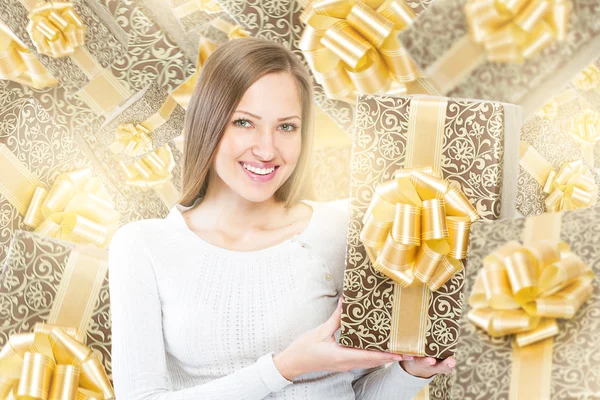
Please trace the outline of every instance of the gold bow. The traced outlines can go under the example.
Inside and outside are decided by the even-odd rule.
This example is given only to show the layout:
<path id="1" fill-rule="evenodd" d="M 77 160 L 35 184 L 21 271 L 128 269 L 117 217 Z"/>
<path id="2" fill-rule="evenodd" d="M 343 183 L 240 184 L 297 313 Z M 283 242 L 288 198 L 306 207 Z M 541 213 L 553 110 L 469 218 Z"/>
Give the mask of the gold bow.
<path id="1" fill-rule="evenodd" d="M 600 139 L 600 113 L 587 108 L 585 110 L 578 114 L 568 122 L 567 127 L 568 132 L 570 133 L 575 140 L 582 144 L 593 147 Z"/>
<path id="2" fill-rule="evenodd" d="M 459 187 L 434 175 L 431 168 L 405 169 L 397 171 L 394 180 L 388 181 L 378 186 L 364 218 L 364 225 L 360 235 L 374 268 L 387 276 L 403 287 L 409 286 L 415 277 L 428 286 L 431 291 L 436 291 L 464 266 L 460 260 L 467 256 L 470 226 L 479 216 Z"/>
<path id="3" fill-rule="evenodd" d="M 39 89 L 55 85 L 58 83 L 50 74 L 44 66 L 39 62 L 16 36 L 4 25 L 0 23 L 0 79 L 11 80 L 34 88 Z"/>
<path id="4" fill-rule="evenodd" d="M 66 400 L 106 400 L 115 398 L 114 391 L 104 368 L 98 356 L 89 348 L 75 339 L 76 329 L 46 324 L 36 324 L 33 333 L 11 335 L 8 341 L 0 352 L 0 399 L 39 399 Z"/>
<path id="5" fill-rule="evenodd" d="M 466 16 L 470 27 L 470 33 L 473 41 L 482 45 L 486 51 L 488 60 L 494 62 L 513 62 L 520 63 L 538 53 L 556 40 L 561 41 L 566 37 L 569 16 L 572 6 L 570 0 L 469 0 L 465 7 Z"/>
<path id="6" fill-rule="evenodd" d="M 600 70 L 595 64 L 591 64 L 585 68 L 573 79 L 573 83 L 576 88 L 583 91 L 588 91 L 596 88 L 600 83 Z"/>
<path id="7" fill-rule="evenodd" d="M 131 158 L 148 152 L 152 150 L 152 141 L 149 135 L 150 129 L 146 128 L 143 124 L 121 124 L 118 126 L 114 142 L 107 147 L 115 154 L 123 153 Z"/>
<path id="8" fill-rule="evenodd" d="M 415 18 L 415 14 L 403 0 L 370 1 L 352 0 L 317 0 L 307 5 L 302 17 L 307 25 L 300 40 L 299 45 L 318 83 L 322 85 L 327 95 L 333 99 L 354 102 L 357 93 L 405 93 L 409 91 L 407 85 L 420 77 L 420 73 L 397 39 L 398 32 L 405 28 Z"/>
<path id="9" fill-rule="evenodd" d="M 106 246 L 119 223 L 119 213 L 115 210 L 115 206 L 100 179 L 92 176 L 92 171 L 88 168 L 60 174 L 49 191 L 41 186 L 37 186 L 30 201 L 24 220 L 25 224 L 35 229 L 35 231 L 51 237 L 78 243 L 92 243 L 99 247 Z"/>
<path id="10" fill-rule="evenodd" d="M 588 167 L 584 166 L 581 160 L 566 162 L 562 164 L 558 172 L 554 169 L 550 171 L 543 188 L 543 192 L 548 195 L 544 201 L 547 212 L 555 212 L 563 210 L 572 210 L 590 207 L 596 204 L 598 193 L 598 187 L 592 174 Z"/>
<path id="11" fill-rule="evenodd" d="M 207 13 L 210 14 L 216 13 L 224 11 L 217 0 L 197 0 L 198 9 Z"/>
<path id="12" fill-rule="evenodd" d="M 30 21 L 27 27 L 27 30 L 38 52 L 53 57 L 64 57 L 73 54 L 76 48 L 85 44 L 85 28 L 83 20 L 74 12 L 72 3 L 68 2 L 54 2 L 52 3 L 41 3 L 32 9 L 29 17 Z"/>
<path id="13" fill-rule="evenodd" d="M 126 178 L 127 184 L 134 186 L 148 188 L 160 186 L 170 181 L 172 176 L 171 173 L 175 165 L 173 154 L 168 144 L 165 144 L 144 157 L 129 164 L 125 164 L 122 160 L 118 162 Z"/>
<path id="14" fill-rule="evenodd" d="M 553 120 L 558 116 L 558 112 L 559 106 L 558 102 L 556 99 L 552 99 L 543 106 L 542 107 L 536 114 L 542 118 Z"/>
<path id="15" fill-rule="evenodd" d="M 571 319 L 592 293 L 593 272 L 582 260 L 571 252 L 567 244 L 563 242 L 556 245 L 546 241 L 539 241 L 525 248 L 517 242 L 509 242 L 485 258 L 469 300 L 472 309 L 468 314 L 468 320 L 492 336 L 502 336 L 516 334 L 516 344 L 521 347 L 552 337 L 558 333 L 557 318 Z"/>

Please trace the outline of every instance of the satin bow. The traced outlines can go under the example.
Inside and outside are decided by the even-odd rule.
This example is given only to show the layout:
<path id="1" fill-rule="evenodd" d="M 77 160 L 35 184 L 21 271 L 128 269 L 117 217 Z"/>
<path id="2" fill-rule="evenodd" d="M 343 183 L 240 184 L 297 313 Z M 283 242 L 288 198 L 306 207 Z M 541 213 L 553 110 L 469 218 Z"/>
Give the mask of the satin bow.
<path id="1" fill-rule="evenodd" d="M 16 36 L 14 36 L 7 27 L 0 23 L 0 79 L 11 80 L 34 88 L 39 89 L 55 85 L 58 83 L 50 74 L 47 70 L 31 53 Z"/>
<path id="2" fill-rule="evenodd" d="M 85 44 L 85 28 L 83 20 L 74 12 L 72 3 L 68 2 L 54 2 L 52 3 L 43 3 L 35 7 L 31 12 L 27 30 L 38 52 L 53 57 L 64 57 L 73 54 L 76 48 Z"/>
<path id="3" fill-rule="evenodd" d="M 152 150 L 152 141 L 149 135 L 151 131 L 142 124 L 120 124 L 117 128 L 114 142 L 107 147 L 115 154 L 123 153 L 131 158 L 148 152 Z"/>
<path id="4" fill-rule="evenodd" d="M 578 114 L 568 122 L 567 129 L 569 133 L 579 142 L 586 145 L 594 146 L 600 139 L 600 114 L 597 112 L 590 109 L 586 109 Z"/>
<path id="5" fill-rule="evenodd" d="M 116 398 L 112 386 L 100 360 L 92 350 L 74 338 L 76 329 L 44 324 L 37 324 L 33 333 L 11 335 L 0 353 L 0 399 L 44 399 L 49 398 L 55 400 L 107 400 Z"/>
<path id="6" fill-rule="evenodd" d="M 118 162 L 126 178 L 127 184 L 139 187 L 150 188 L 159 186 L 169 181 L 172 177 L 171 173 L 175 165 L 173 154 L 168 144 L 165 144 L 144 157 L 129 164 L 125 164 L 122 160 Z"/>
<path id="7" fill-rule="evenodd" d="M 108 193 L 99 178 L 93 177 L 91 169 L 83 169 L 62 174 L 58 177 L 49 191 L 38 186 L 33 195 L 24 218 L 25 224 L 33 228 L 38 232 L 48 236 L 78 243 L 91 243 L 101 247 L 107 245 L 112 234 L 118 226 L 119 215 Z"/>
<path id="8" fill-rule="evenodd" d="M 596 204 L 598 193 L 598 187 L 592 174 L 588 167 L 584 166 L 581 160 L 568 162 L 562 164 L 558 172 L 551 170 L 542 191 L 548 195 L 544 202 L 547 212 L 554 212 L 564 210 L 571 210 L 590 207 Z"/>
<path id="9" fill-rule="evenodd" d="M 472 308 L 468 315 L 468 320 L 492 336 L 502 336 L 516 334 L 516 343 L 522 347 L 556 335 L 558 331 L 557 318 L 570 319 L 592 294 L 593 272 L 581 259 L 572 253 L 566 243 L 553 244 L 545 241 L 540 241 L 529 247 L 524 247 L 516 242 L 509 242 L 484 259 L 483 267 L 479 272 L 469 303 Z"/>
<path id="10" fill-rule="evenodd" d="M 594 89 L 600 84 L 600 70 L 595 64 L 591 64 L 584 69 L 574 78 L 573 83 L 576 88 L 580 90 L 587 91 Z"/>
<path id="11" fill-rule="evenodd" d="M 198 9 L 207 13 L 210 14 L 216 13 L 224 11 L 217 0 L 197 0 Z"/>
<path id="12" fill-rule="evenodd" d="M 461 260 L 467 257 L 470 226 L 479 216 L 459 187 L 434 175 L 431 168 L 422 169 L 405 169 L 397 172 L 394 179 L 378 186 L 363 220 L 364 226 L 360 235 L 374 268 L 404 287 L 410 285 L 415 277 L 429 287 L 431 291 L 436 291 L 463 267 Z"/>
<path id="13" fill-rule="evenodd" d="M 486 50 L 488 60 L 494 62 L 514 62 L 519 63 L 533 56 L 548 46 L 556 40 L 561 41 L 565 39 L 568 28 L 569 15 L 572 8 L 571 2 L 567 0 L 469 0 L 465 7 L 466 16 L 469 24 L 471 37 L 476 43 L 480 43 Z"/>
<path id="14" fill-rule="evenodd" d="M 318 0 L 309 4 L 302 15 L 307 25 L 300 40 L 299 45 L 318 83 L 322 85 L 327 95 L 333 99 L 354 102 L 357 93 L 407 93 L 407 88 L 405 84 L 416 80 L 420 74 L 413 62 L 402 47 L 397 38 L 399 31 L 405 28 L 415 18 L 415 14 L 403 0 L 393 0 L 370 2 L 364 2 L 360 0 Z"/>

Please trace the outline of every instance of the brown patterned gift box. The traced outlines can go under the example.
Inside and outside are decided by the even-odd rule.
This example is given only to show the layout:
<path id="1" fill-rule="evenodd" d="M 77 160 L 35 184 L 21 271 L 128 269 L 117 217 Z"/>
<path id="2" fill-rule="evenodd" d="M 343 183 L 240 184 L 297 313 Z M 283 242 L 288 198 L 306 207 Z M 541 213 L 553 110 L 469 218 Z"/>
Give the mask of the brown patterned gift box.
<path id="1" fill-rule="evenodd" d="M 600 234 L 600 208 L 595 207 L 590 209 L 545 214 L 533 217 L 502 221 L 474 226 L 469 252 L 469 267 L 466 274 L 465 296 L 473 295 L 464 307 L 463 316 L 470 315 L 487 295 L 479 291 L 478 277 L 494 268 L 492 263 L 507 268 L 515 260 L 520 251 L 503 253 L 512 256 L 499 264 L 493 256 L 512 247 L 517 250 L 522 249 L 521 245 L 533 248 L 546 241 L 552 245 L 560 241 L 567 243 L 559 248 L 564 252 L 568 246 L 572 255 L 582 260 L 585 277 L 580 277 L 573 285 L 569 285 L 555 295 L 560 301 L 577 299 L 573 305 L 574 315 L 558 316 L 558 328 L 552 332 L 557 335 L 533 344 L 522 342 L 530 333 L 492 337 L 464 317 L 460 325 L 460 342 L 456 352 L 457 364 L 451 399 L 585 399 L 600 398 L 600 383 L 598 379 L 598 366 L 600 362 L 600 341 L 597 333 L 600 328 L 600 294 L 596 282 L 586 283 L 590 278 L 588 267 L 597 275 L 600 271 L 600 249 L 598 245 Z M 494 293 L 504 293 L 505 286 L 489 284 Z M 561 254 L 561 268 L 567 265 Z M 538 303 L 537 310 L 543 310 L 542 303 Z M 581 292 L 574 289 L 583 287 L 578 284 L 585 284 Z M 504 313 L 515 313 L 519 310 L 509 310 Z M 565 294 L 564 290 L 568 290 L 572 295 Z"/>
<path id="2" fill-rule="evenodd" d="M 32 331 L 37 322 L 45 322 L 78 328 L 79 338 L 85 340 L 87 344 L 101 359 L 108 373 L 111 374 L 111 329 L 107 272 L 107 250 L 84 246 L 46 237 L 38 234 L 19 230 L 15 234 L 11 243 L 9 253 L 0 272 L 0 314 L 2 318 L 0 325 L 0 347 L 4 346 L 10 335 Z M 62 306 L 70 303 L 70 307 Z"/>
<path id="3" fill-rule="evenodd" d="M 521 141 L 520 170 L 517 182 L 518 193 L 516 202 L 518 211 L 524 216 L 531 216 L 547 212 L 583 208 L 597 204 L 599 175 L 593 168 L 593 147 L 582 140 L 593 130 L 594 120 L 589 123 L 584 121 L 590 118 L 589 112 L 569 89 L 553 100 L 536 115 L 529 118 L 524 124 L 521 131 Z"/>
<path id="4" fill-rule="evenodd" d="M 254 36 L 274 41 L 284 44 L 303 60 L 306 60 L 300 49 L 300 39 L 306 28 L 300 17 L 303 12 L 302 2 L 308 5 L 309 1 L 296 1 L 266 2 L 258 0 L 245 1 L 241 0 L 218 0 L 221 5 L 237 23 Z M 343 129 L 349 133 L 353 128 L 355 106 L 344 101 L 334 100 L 326 95 L 322 85 L 314 81 L 315 100 L 319 107 L 323 110 Z M 418 14 L 430 5 L 431 0 L 398 0 L 393 3 L 399 3 L 396 8 L 410 9 L 409 14 Z M 369 2 L 373 7 L 381 5 L 384 1 Z M 347 8 L 342 0 L 339 5 L 333 5 L 342 9 Z M 319 9 L 317 0 L 311 5 L 312 9 Z"/>
<path id="5" fill-rule="evenodd" d="M 399 38 L 410 55 L 431 83 L 438 87 L 440 93 L 449 96 L 484 99 L 507 102 L 522 105 L 525 118 L 533 115 L 547 99 L 565 87 L 576 74 L 600 53 L 600 6 L 596 0 L 578 0 L 543 2 L 527 1 L 510 3 L 518 9 L 509 9 L 498 18 L 503 20 L 499 23 L 494 3 L 481 0 L 437 0 L 408 28 L 399 34 Z M 515 44 L 512 34 L 523 35 L 522 47 Z M 503 34 L 506 40 L 501 47 L 495 40 Z M 490 16 L 489 26 L 478 17 Z M 469 25 L 475 35 L 471 40 Z M 490 11 L 483 10 L 475 11 L 488 6 Z"/>
<path id="6" fill-rule="evenodd" d="M 30 0 L 4 0 L 0 5 L 0 19 L 46 69 L 55 80 L 69 93 L 76 95 L 99 116 L 117 106 L 131 95 L 131 91 L 112 74 L 110 67 L 124 57 L 130 37 L 116 23 L 105 8 L 93 1 L 82 0 L 71 3 L 49 3 Z"/>
<path id="7" fill-rule="evenodd" d="M 491 102 L 422 96 L 398 97 L 360 95 L 357 108 L 357 126 L 354 134 L 351 167 L 351 198 L 344 294 L 341 343 L 347 346 L 393 352 L 418 354 L 444 358 L 452 355 L 457 342 L 458 319 L 460 315 L 463 272 L 459 272 L 438 290 L 433 292 L 418 289 L 426 286 L 415 282 L 404 288 L 373 268 L 367 249 L 360 238 L 364 216 L 376 212 L 368 209 L 375 192 L 376 187 L 390 180 L 398 170 L 430 167 L 433 172 L 452 182 L 448 188 L 461 190 L 482 219 L 491 220 L 510 216 L 514 211 L 514 191 L 520 122 L 520 107 Z M 401 292 L 405 301 L 411 288 L 423 292 L 420 305 L 415 306 L 417 320 L 413 325 L 400 318 L 404 326 L 423 327 L 421 334 L 412 332 L 399 335 L 398 312 L 403 312 L 397 305 Z"/>

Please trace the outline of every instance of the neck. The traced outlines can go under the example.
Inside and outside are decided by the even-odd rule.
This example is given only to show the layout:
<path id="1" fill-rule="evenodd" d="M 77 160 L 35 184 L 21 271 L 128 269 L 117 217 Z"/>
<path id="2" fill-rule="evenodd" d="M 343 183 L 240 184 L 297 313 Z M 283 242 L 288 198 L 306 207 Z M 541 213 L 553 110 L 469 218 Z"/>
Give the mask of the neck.
<path id="1" fill-rule="evenodd" d="M 282 218 L 286 211 L 283 202 L 277 202 L 274 196 L 263 202 L 251 202 L 233 192 L 227 187 L 222 187 L 218 184 L 209 186 L 206 193 L 196 210 L 203 221 L 202 225 L 206 227 L 212 227 L 216 228 L 225 227 L 229 229 L 233 227 L 239 227 L 243 229 L 260 228 L 268 227 Z"/>

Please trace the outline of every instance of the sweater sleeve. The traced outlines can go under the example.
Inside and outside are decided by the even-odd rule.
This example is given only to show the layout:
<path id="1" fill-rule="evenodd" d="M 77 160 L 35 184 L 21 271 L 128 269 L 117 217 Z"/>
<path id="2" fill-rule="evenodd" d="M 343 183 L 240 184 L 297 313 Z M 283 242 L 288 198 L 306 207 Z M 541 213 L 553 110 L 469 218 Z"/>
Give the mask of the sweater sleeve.
<path id="1" fill-rule="evenodd" d="M 376 400 L 383 399 L 406 400 L 413 399 L 420 390 L 434 378 L 419 378 L 409 374 L 402 368 L 398 362 L 393 362 L 387 366 L 366 370 L 357 370 L 353 371 L 357 380 L 353 381 L 353 386 L 357 400 Z"/>
<path id="2" fill-rule="evenodd" d="M 113 380 L 117 399 L 133 400 L 152 400 L 245 399 L 250 400 L 261 399 L 273 392 L 279 391 L 291 383 L 281 375 L 274 365 L 271 353 L 263 355 L 253 364 L 228 375 L 205 384 L 181 390 L 173 390 L 167 369 L 167 359 L 163 334 L 161 303 L 154 268 L 134 223 L 121 228 L 115 233 L 109 251 L 109 281 L 112 321 L 112 352 Z"/>

